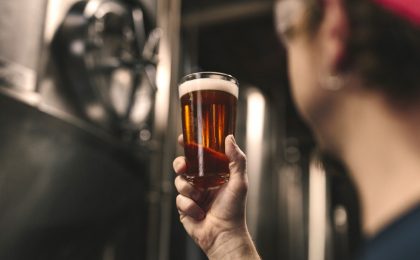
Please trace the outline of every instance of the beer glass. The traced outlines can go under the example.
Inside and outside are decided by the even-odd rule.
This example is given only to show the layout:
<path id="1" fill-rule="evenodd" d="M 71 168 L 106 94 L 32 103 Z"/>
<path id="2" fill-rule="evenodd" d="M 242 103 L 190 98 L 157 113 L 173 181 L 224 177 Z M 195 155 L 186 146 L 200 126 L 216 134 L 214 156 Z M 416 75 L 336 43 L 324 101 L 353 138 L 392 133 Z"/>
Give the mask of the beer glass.
<path id="1" fill-rule="evenodd" d="M 199 72 L 185 76 L 182 80 L 179 86 L 179 95 L 182 113 L 182 124 L 184 143 L 184 151 L 186 159 L 187 169 L 185 175 L 186 180 L 197 187 L 207 189 L 212 188 L 216 188 L 228 181 L 229 177 L 229 161 L 225 154 L 225 137 L 235 133 L 237 100 L 238 96 L 238 81 L 233 77 L 226 74 L 215 72 Z"/>

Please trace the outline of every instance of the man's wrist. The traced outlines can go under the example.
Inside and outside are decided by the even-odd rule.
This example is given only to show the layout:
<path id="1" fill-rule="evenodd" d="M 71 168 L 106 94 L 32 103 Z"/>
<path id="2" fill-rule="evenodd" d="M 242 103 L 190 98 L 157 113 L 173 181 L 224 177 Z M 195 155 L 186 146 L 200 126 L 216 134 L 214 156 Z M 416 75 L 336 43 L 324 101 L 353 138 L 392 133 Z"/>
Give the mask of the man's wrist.
<path id="1" fill-rule="evenodd" d="M 219 235 L 217 240 L 211 249 L 206 253 L 210 260 L 233 259 L 238 259 L 259 260 L 260 258 L 249 234 L 247 230 L 242 231 L 224 232 Z"/>

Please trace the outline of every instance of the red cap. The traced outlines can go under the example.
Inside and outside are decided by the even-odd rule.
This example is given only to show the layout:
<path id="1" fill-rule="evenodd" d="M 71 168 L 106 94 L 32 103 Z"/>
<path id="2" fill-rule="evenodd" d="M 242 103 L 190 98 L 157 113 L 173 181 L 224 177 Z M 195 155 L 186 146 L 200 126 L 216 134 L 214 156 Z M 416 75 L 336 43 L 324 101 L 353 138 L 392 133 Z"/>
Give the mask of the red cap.
<path id="1" fill-rule="evenodd" d="M 404 19 L 409 21 L 415 25 L 420 27 L 420 0 L 372 0 L 377 4 L 382 6 L 386 9 L 398 16 Z"/>

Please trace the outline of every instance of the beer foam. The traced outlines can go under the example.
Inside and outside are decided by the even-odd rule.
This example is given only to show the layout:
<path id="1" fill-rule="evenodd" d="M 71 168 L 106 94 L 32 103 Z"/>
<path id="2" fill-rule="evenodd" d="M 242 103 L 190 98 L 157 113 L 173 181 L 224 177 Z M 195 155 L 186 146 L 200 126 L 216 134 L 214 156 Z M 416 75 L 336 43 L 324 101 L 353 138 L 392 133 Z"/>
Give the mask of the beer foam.
<path id="1" fill-rule="evenodd" d="M 179 87 L 179 96 L 180 98 L 184 95 L 190 92 L 204 90 L 214 90 L 223 91 L 231 94 L 237 98 L 238 98 L 238 91 L 239 93 L 238 87 L 235 83 L 221 79 L 211 78 L 197 78 L 199 79 L 195 79 L 182 83 Z"/>

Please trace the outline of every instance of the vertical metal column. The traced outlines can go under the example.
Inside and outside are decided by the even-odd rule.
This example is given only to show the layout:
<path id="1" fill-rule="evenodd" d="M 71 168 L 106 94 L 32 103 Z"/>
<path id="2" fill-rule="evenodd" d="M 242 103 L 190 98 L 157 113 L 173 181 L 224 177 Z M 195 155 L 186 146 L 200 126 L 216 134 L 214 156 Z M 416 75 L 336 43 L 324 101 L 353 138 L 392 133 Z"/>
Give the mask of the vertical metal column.
<path id="1" fill-rule="evenodd" d="M 175 155 L 177 133 L 178 115 L 178 101 L 177 88 L 179 61 L 179 44 L 180 32 L 181 0 L 157 0 L 157 25 L 161 30 L 161 39 L 159 47 L 159 54 L 157 72 L 157 92 L 155 110 L 154 140 L 156 145 L 156 149 L 152 157 L 150 177 L 150 200 L 148 240 L 148 260 L 164 260 L 169 259 L 169 244 L 171 216 L 172 203 L 171 196 L 173 184 L 172 167 L 172 161 Z"/>

